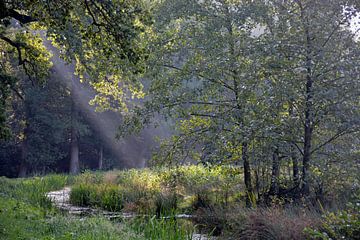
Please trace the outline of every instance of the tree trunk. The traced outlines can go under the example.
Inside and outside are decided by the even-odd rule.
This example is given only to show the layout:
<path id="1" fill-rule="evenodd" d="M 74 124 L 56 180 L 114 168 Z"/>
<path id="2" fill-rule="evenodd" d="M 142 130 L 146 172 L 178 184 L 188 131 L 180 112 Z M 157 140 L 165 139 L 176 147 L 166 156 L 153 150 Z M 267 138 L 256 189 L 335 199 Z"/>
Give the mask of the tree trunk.
<path id="1" fill-rule="evenodd" d="M 100 145 L 99 156 L 98 169 L 101 170 L 103 169 L 103 146 L 102 144 Z"/>
<path id="2" fill-rule="evenodd" d="M 22 178 L 26 177 L 27 173 L 27 162 L 26 164 L 27 150 L 28 150 L 26 136 L 25 137 L 25 138 L 21 144 L 21 161 L 19 169 L 18 177 L 21 178 Z"/>
<path id="3" fill-rule="evenodd" d="M 306 75 L 305 105 L 304 120 L 305 118 L 304 127 L 304 136 L 303 157 L 302 180 L 302 186 L 301 191 L 303 195 L 308 195 L 310 191 L 309 174 L 311 155 L 312 134 L 313 130 L 313 86 L 314 80 L 312 74 L 312 52 L 313 54 L 312 46 L 312 42 L 310 34 L 310 29 L 308 16 L 304 12 L 305 10 L 300 0 L 298 3 L 301 11 L 301 16 L 305 34 L 306 40 L 306 57 L 305 61 Z"/>
<path id="4" fill-rule="evenodd" d="M 70 154 L 70 169 L 69 169 L 71 174 L 75 174 L 79 173 L 79 154 L 78 139 L 78 135 L 76 129 L 73 127 L 71 127 L 71 135 Z"/>
<path id="5" fill-rule="evenodd" d="M 295 188 L 298 188 L 300 184 L 299 170 L 298 161 L 296 154 L 296 150 L 294 146 L 291 146 L 291 158 L 292 162 L 293 178 L 293 183 Z"/>
<path id="6" fill-rule="evenodd" d="M 19 178 L 23 178 L 27 176 L 28 165 L 27 164 L 26 159 L 28 155 L 28 138 L 30 130 L 29 120 L 30 116 L 30 110 L 26 103 L 24 103 L 25 113 L 25 127 L 23 133 L 24 136 L 21 145 L 21 156 L 18 176 Z"/>
<path id="7" fill-rule="evenodd" d="M 77 111 L 74 93 L 73 88 L 71 92 L 72 97 L 71 114 L 71 132 L 70 153 L 70 163 L 69 172 L 72 174 L 78 174 L 79 172 L 79 152 L 78 139 L 77 122 Z"/>
<path id="8" fill-rule="evenodd" d="M 248 144 L 247 142 L 243 142 L 242 145 L 242 157 L 244 169 L 244 179 L 246 190 L 246 205 L 247 207 L 251 207 L 252 205 L 253 192 L 252 188 L 251 177 L 251 170 L 248 155 Z"/>
<path id="9" fill-rule="evenodd" d="M 307 48 L 306 67 L 307 71 L 306 80 L 306 88 L 305 109 L 305 113 L 304 136 L 304 145 L 303 160 L 302 179 L 303 183 L 302 187 L 302 191 L 304 195 L 308 195 L 310 190 L 309 181 L 309 173 L 311 154 L 312 135 L 313 109 L 313 85 L 311 55 L 311 50 L 310 41 L 311 41 L 308 29 L 306 27 L 307 43 Z"/>
<path id="10" fill-rule="evenodd" d="M 279 149 L 278 151 L 277 147 L 273 153 L 272 166 L 271 185 L 269 190 L 269 194 L 270 196 L 274 196 L 279 194 L 279 182 L 280 170 L 280 166 Z"/>
<path id="11" fill-rule="evenodd" d="M 305 121 L 308 122 L 305 124 L 304 133 L 304 152 L 303 159 L 302 178 L 302 192 L 304 195 L 308 195 L 310 190 L 309 181 L 309 173 L 311 154 L 311 146 L 312 134 L 312 130 L 310 126 L 309 125 L 309 121 Z"/>
<path id="12" fill-rule="evenodd" d="M 290 145 L 290 155 L 292 163 L 292 178 L 295 189 L 298 189 L 300 185 L 299 166 L 299 164 L 296 152 L 295 141 L 294 143 Z M 292 99 L 289 103 L 289 116 L 292 117 L 294 116 L 294 110 L 293 101 Z M 295 135 L 291 128 L 291 135 L 293 136 Z"/>

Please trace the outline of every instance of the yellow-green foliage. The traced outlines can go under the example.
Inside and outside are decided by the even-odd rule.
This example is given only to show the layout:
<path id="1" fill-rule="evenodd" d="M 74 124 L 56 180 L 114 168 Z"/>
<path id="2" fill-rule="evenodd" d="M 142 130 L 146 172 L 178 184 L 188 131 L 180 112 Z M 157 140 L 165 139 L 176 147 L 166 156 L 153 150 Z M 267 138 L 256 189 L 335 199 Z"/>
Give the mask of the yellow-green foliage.
<path id="1" fill-rule="evenodd" d="M 80 205 L 93 206 L 116 211 L 124 208 L 129 211 L 136 211 L 142 213 L 168 214 L 174 212 L 190 212 L 200 207 L 211 207 L 217 205 L 226 205 L 237 200 L 236 198 L 243 189 L 242 182 L 242 174 L 239 168 L 226 166 L 208 167 L 190 165 L 192 166 L 182 166 L 170 169 L 166 168 L 117 171 L 113 171 L 105 173 L 93 173 L 87 172 L 77 177 L 71 193 L 70 200 L 72 203 Z"/>

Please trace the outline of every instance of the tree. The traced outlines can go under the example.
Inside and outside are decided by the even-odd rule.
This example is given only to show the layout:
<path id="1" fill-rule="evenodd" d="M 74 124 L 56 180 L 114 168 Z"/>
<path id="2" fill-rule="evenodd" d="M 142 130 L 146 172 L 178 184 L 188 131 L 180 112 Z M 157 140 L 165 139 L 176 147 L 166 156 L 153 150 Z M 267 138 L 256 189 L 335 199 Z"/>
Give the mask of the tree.
<path id="1" fill-rule="evenodd" d="M 77 65 L 77 73 L 84 79 L 84 73 L 94 83 L 93 87 L 100 92 L 95 101 L 101 105 L 115 98 L 117 105 L 112 108 L 127 109 L 123 100 L 129 96 L 141 96 L 141 84 L 130 77 L 134 73 L 142 72 L 142 65 L 145 55 L 144 45 L 139 40 L 141 35 L 151 23 L 151 19 L 145 4 L 141 0 L 129 1 L 99 1 L 95 0 L 73 1 L 66 0 L 45 2 L 41 1 L 8 1 L 0 0 L 0 7 L 1 11 L 0 18 L 0 27 L 1 51 L 16 53 L 17 65 L 22 67 L 25 74 L 34 82 L 45 79 L 49 68 L 49 54 L 43 46 L 43 37 L 38 34 L 40 30 L 45 29 L 46 36 L 52 39 L 54 44 L 62 49 L 62 57 L 68 61 L 75 61 Z M 12 89 L 20 93 L 16 86 L 16 76 L 2 67 L 1 72 L 1 80 L 2 105 L 4 104 L 8 96 L 7 92 Z M 1 106 L 1 129 L 4 130 L 4 107 Z M 123 88 L 118 88 L 120 83 Z"/>
<path id="2" fill-rule="evenodd" d="M 149 100 L 145 105 L 145 113 L 152 113 L 158 111 L 179 121 L 178 128 L 180 135 L 172 139 L 172 143 L 183 150 L 176 152 L 178 158 L 189 158 L 206 162 L 226 163 L 235 161 L 243 162 L 244 174 L 244 182 L 246 189 L 246 198 L 249 206 L 253 192 L 249 152 L 250 144 L 258 130 L 263 125 L 263 119 L 256 120 L 256 117 L 265 107 L 261 101 L 256 102 L 256 86 L 261 85 L 265 88 L 265 82 L 257 82 L 257 74 L 254 70 L 257 64 L 251 56 L 256 45 L 252 38 L 253 23 L 251 14 L 256 6 L 238 1 L 215 1 L 211 2 L 183 1 L 165 1 L 159 8 L 155 35 L 152 55 L 149 60 L 149 69 L 148 76 L 152 80 L 149 90 Z M 175 154 L 167 153 L 161 157 L 172 158 Z M 132 124 L 140 122 L 132 119 L 127 122 Z"/>
<path id="3" fill-rule="evenodd" d="M 359 48 L 355 41 L 354 34 L 349 31 L 350 20 L 356 16 L 356 8 L 358 3 L 349 1 L 308 1 L 300 0 L 294 2 L 272 1 L 268 2 L 270 13 L 265 21 L 267 30 L 264 52 L 270 56 L 269 66 L 270 74 L 272 81 L 280 83 L 282 88 L 277 94 L 282 94 L 283 105 L 287 104 L 292 119 L 296 121 L 296 125 L 291 125 L 291 128 L 303 128 L 303 133 L 293 134 L 291 141 L 293 145 L 297 147 L 302 156 L 302 193 L 308 196 L 310 188 L 310 175 L 312 163 L 317 152 L 333 141 L 345 135 L 359 131 L 359 107 L 357 97 L 357 91 L 359 80 Z M 297 143 L 303 143 L 303 146 L 298 146 Z"/>
<path id="4" fill-rule="evenodd" d="M 324 158 L 319 151 L 346 136 L 355 136 L 359 128 L 359 107 L 357 86 L 359 82 L 359 46 L 354 40 L 354 35 L 347 27 L 356 12 L 356 2 L 320 1 L 269 1 L 256 3 L 249 1 L 220 1 L 165 1 L 159 5 L 153 33 L 149 38 L 152 46 L 147 74 L 148 97 L 143 107 L 137 106 L 127 117 L 126 123 L 121 130 L 125 132 L 138 129 L 158 112 L 175 120 L 178 134 L 165 142 L 160 152 L 156 156 L 157 160 L 184 161 L 186 160 L 222 164 L 237 164 L 240 159 L 243 163 L 244 179 L 248 206 L 253 194 L 254 172 L 257 186 L 264 185 L 260 196 L 292 196 L 298 199 L 300 186 L 303 195 L 308 196 L 311 188 L 312 171 Z M 284 168 L 291 167 L 293 172 L 289 177 L 289 181 L 284 181 Z M 263 172 L 263 184 L 259 183 L 259 170 Z M 302 163 L 297 162 L 301 156 Z"/>

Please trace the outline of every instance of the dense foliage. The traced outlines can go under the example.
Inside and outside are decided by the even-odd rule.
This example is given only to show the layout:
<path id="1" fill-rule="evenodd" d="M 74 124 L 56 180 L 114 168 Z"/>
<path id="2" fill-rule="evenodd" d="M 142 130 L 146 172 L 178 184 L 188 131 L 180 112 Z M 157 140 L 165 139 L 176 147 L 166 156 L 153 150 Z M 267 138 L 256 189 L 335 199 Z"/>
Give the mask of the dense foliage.
<path id="1" fill-rule="evenodd" d="M 74 177 L 70 200 L 73 204 L 114 211 L 129 211 L 156 217 L 142 219 L 129 225 L 136 233 L 153 239 L 166 237 L 176 239 L 189 238 L 187 230 L 180 229 L 169 234 L 169 230 L 178 226 L 172 215 L 180 213 L 193 214 L 200 225 L 207 221 L 206 227 L 216 235 L 246 239 L 299 239 L 310 238 L 319 239 L 356 238 L 359 232 L 358 203 L 360 188 L 359 170 L 360 144 L 360 4 L 358 0 L 265 0 L 261 1 L 239 0 L 81 0 L 36 1 L 0 0 L 0 175 L 24 177 L 52 172 L 86 173 Z M 3 179 L 1 199 L 6 213 L 19 202 L 20 215 L 35 215 L 28 227 L 38 220 L 47 228 L 53 227 L 42 215 L 51 205 L 43 192 L 65 185 L 65 177 L 51 176 L 46 181 L 35 179 L 14 182 Z M 84 169 L 124 168 L 128 166 L 151 167 L 140 170 L 116 171 L 92 173 Z M 144 145 L 158 134 L 159 143 L 150 155 Z M 101 220 L 101 233 L 108 228 L 115 236 L 120 233 Z M 90 219 L 83 225 L 74 224 L 74 231 L 83 234 L 80 229 L 94 221 Z M 16 223 L 16 212 L 11 212 L 8 224 Z M 145 128 L 151 129 L 149 136 L 136 135 Z M 121 146 L 115 142 L 114 136 L 130 144 Z M 34 188 L 33 192 L 22 196 L 20 192 Z M 147 152 L 139 157 L 132 152 Z M 153 130 L 160 125 L 164 132 Z M 235 209 L 245 214 L 232 214 Z M 5 228 L 6 234 L 16 234 L 9 230 Z M 164 217 L 174 221 L 159 221 Z M 60 218 L 58 225 L 66 227 Z M 100 233 L 91 233 L 94 239 Z M 26 210 L 29 203 L 35 206 Z M 34 232 L 48 231 L 40 228 Z"/>

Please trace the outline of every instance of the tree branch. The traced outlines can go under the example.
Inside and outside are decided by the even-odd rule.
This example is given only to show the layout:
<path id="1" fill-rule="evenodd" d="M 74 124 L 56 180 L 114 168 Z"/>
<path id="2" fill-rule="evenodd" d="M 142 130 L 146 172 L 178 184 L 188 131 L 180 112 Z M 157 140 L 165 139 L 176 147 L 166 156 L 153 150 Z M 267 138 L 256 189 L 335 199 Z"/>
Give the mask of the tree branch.
<path id="1" fill-rule="evenodd" d="M 310 154 L 312 154 L 320 149 L 326 145 L 330 143 L 340 137 L 344 135 L 349 133 L 359 131 L 357 130 L 356 130 L 348 132 L 348 128 L 344 129 L 346 130 L 341 130 L 332 137 L 312 150 Z"/>
<path id="2" fill-rule="evenodd" d="M 229 85 L 225 82 L 219 79 L 219 80 L 214 79 L 210 78 L 207 77 L 200 73 L 196 73 L 197 76 L 201 78 L 205 79 L 213 83 L 219 84 L 228 89 L 232 91 L 235 91 L 234 88 Z M 163 64 L 163 67 L 170 68 L 180 71 L 184 71 L 184 70 L 178 67 L 166 64 Z M 191 73 L 189 70 L 188 73 Z"/>
<path id="3" fill-rule="evenodd" d="M 24 64 L 27 61 L 23 59 L 22 60 L 21 45 L 23 44 L 15 42 L 5 36 L 1 35 L 0 34 L 0 39 L 1 39 L 17 49 L 19 62 L 19 66 Z"/>
<path id="4" fill-rule="evenodd" d="M 9 9 L 8 12 L 9 16 L 19 21 L 20 23 L 25 24 L 38 21 L 38 20 L 30 16 L 21 14 L 16 11 L 12 9 Z"/>

